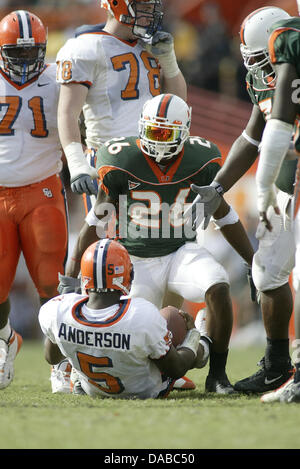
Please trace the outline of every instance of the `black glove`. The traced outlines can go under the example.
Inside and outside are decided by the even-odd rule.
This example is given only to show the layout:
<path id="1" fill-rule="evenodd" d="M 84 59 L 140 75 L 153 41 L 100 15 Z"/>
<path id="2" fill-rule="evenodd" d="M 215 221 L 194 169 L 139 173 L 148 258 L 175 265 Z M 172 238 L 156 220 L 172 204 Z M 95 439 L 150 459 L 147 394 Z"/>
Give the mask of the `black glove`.
<path id="1" fill-rule="evenodd" d="M 85 193 L 89 195 L 97 195 L 97 185 L 96 181 L 95 184 L 93 180 L 88 174 L 81 174 L 78 176 L 70 182 L 71 188 L 71 190 L 75 193 L 80 194 Z"/>
<path id="2" fill-rule="evenodd" d="M 258 302 L 257 299 L 257 291 L 255 285 L 253 281 L 252 274 L 252 267 L 249 265 L 245 263 L 245 264 L 247 271 L 247 275 L 248 283 L 250 287 L 250 292 L 251 300 L 254 302 Z"/>

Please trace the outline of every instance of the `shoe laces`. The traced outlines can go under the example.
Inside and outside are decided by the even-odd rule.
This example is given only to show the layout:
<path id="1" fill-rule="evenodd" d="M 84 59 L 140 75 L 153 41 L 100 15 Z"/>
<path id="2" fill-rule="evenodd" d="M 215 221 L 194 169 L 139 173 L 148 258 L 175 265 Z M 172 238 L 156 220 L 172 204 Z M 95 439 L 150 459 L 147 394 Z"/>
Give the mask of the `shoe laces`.
<path id="1" fill-rule="evenodd" d="M 63 381 L 68 381 L 70 380 L 71 372 L 71 365 L 68 363 L 65 369 L 65 370 L 58 368 L 63 364 L 61 363 L 56 366 L 53 367 L 52 372 L 53 374 L 58 380 Z"/>

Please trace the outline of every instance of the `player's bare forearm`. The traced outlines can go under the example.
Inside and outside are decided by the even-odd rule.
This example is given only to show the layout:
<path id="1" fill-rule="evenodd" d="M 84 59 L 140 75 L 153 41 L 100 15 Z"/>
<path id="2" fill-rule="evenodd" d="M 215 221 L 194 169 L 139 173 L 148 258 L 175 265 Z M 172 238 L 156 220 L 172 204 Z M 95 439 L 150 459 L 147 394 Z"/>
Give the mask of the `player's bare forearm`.
<path id="1" fill-rule="evenodd" d="M 50 364 L 53 365 L 57 364 L 66 357 L 62 354 L 59 348 L 56 344 L 52 343 L 49 338 L 45 338 L 44 349 L 44 353 L 46 361 Z"/>
<path id="2" fill-rule="evenodd" d="M 241 134 L 233 144 L 224 164 L 220 170 L 215 177 L 215 181 L 221 184 L 225 192 L 229 190 L 249 169 L 255 161 L 258 155 L 257 147 L 246 141 Z"/>
<path id="3" fill-rule="evenodd" d="M 220 229 L 224 237 L 240 256 L 244 259 L 247 264 L 251 265 L 254 252 L 253 248 L 244 228 L 241 222 L 239 220 L 237 223 L 233 224 L 226 225 Z"/>
<path id="4" fill-rule="evenodd" d="M 177 379 L 185 375 L 187 371 L 193 367 L 195 360 L 195 356 L 193 352 L 187 348 L 183 348 L 177 351 L 173 345 L 166 356 L 160 359 L 153 361 L 162 373 L 171 378 Z"/>
<path id="5" fill-rule="evenodd" d="M 163 77 L 163 92 L 166 93 L 170 93 L 178 96 L 184 100 L 185 101 L 187 101 L 187 87 L 186 82 L 183 75 L 181 71 L 179 71 L 179 72 L 175 77 L 169 78 Z"/>
<path id="6" fill-rule="evenodd" d="M 72 256 L 67 266 L 66 271 L 66 276 L 72 277 L 76 278 L 80 272 L 80 268 L 81 258 L 86 249 L 94 242 L 95 242 L 99 239 L 97 235 L 96 228 L 95 226 L 90 226 L 85 222 L 80 232 L 75 246 L 73 252 Z"/>
<path id="7" fill-rule="evenodd" d="M 84 85 L 70 83 L 72 84 L 61 85 L 58 107 L 58 111 L 57 115 L 58 121 L 58 128 L 60 140 L 63 148 L 72 142 L 81 142 L 81 137 L 79 125 L 79 118 L 83 105 L 85 101 L 88 89 Z"/>

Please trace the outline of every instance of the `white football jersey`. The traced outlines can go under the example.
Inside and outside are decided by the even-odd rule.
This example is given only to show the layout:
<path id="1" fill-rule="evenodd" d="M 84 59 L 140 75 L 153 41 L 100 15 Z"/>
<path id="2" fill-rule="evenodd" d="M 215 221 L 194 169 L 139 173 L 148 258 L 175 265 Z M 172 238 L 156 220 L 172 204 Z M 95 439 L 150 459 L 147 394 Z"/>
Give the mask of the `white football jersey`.
<path id="1" fill-rule="evenodd" d="M 116 137 L 138 135 L 138 122 L 144 102 L 160 93 L 160 68 L 156 59 L 145 50 L 142 41 L 127 42 L 103 31 L 83 34 L 75 38 L 69 39 L 59 52 L 57 56 L 58 70 L 58 82 L 63 83 L 79 82 L 89 87 L 87 98 L 83 110 L 86 128 L 86 143 L 89 148 L 97 148 L 107 140 Z"/>
<path id="2" fill-rule="evenodd" d="M 124 299 L 119 304 L 100 310 L 92 310 L 85 305 L 89 297 L 73 293 L 58 296 L 49 301 L 40 308 L 39 321 L 43 332 L 52 342 L 57 344 L 63 355 L 67 357 L 80 376 L 82 387 L 86 393 L 92 396 L 100 395 L 114 398 L 154 398 L 166 388 L 166 382 L 162 380 L 162 376 L 158 368 L 149 358 L 158 359 L 165 355 L 169 350 L 171 345 L 171 334 L 167 328 L 167 323 L 155 306 L 142 298 Z"/>
<path id="3" fill-rule="evenodd" d="M 56 64 L 48 64 L 41 74 L 23 85 L 19 85 L 13 82 L 0 70 L 0 186 L 17 187 L 38 182 L 60 172 L 62 168 L 61 151 L 57 127 L 57 110 L 59 86 L 56 82 Z"/>

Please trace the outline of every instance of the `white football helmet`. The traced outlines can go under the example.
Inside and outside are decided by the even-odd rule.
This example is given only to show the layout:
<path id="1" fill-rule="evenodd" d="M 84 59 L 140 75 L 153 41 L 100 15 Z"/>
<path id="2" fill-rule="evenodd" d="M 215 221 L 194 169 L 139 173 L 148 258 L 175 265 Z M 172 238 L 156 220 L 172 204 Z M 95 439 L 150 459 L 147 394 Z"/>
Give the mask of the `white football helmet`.
<path id="1" fill-rule="evenodd" d="M 280 20 L 290 18 L 290 15 L 285 11 L 280 8 L 274 7 L 263 7 L 254 11 L 247 16 L 242 23 L 240 32 L 241 44 L 240 48 L 246 69 L 252 73 L 255 77 L 259 77 L 259 71 L 261 71 L 260 77 L 262 77 L 263 81 L 266 85 L 270 85 L 275 79 L 275 72 L 269 58 L 268 46 L 268 42 L 271 26 L 276 22 Z"/>
<path id="2" fill-rule="evenodd" d="M 189 136 L 190 132 L 191 116 L 191 108 L 179 97 L 172 94 L 161 94 L 149 100 L 144 104 L 141 116 L 139 122 L 139 132 L 141 148 L 144 153 L 153 158 L 158 162 L 171 158 L 179 153 L 182 149 L 185 142 Z"/>

